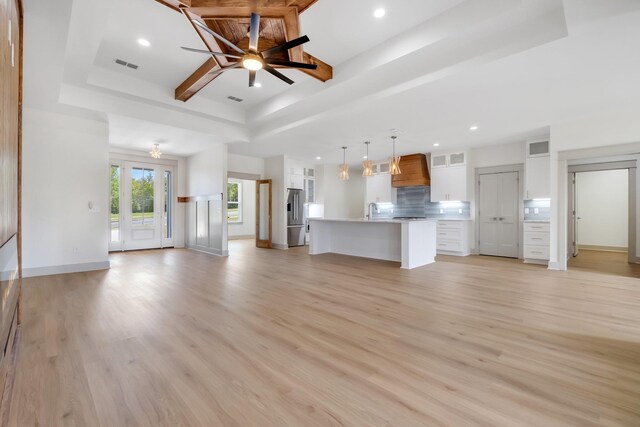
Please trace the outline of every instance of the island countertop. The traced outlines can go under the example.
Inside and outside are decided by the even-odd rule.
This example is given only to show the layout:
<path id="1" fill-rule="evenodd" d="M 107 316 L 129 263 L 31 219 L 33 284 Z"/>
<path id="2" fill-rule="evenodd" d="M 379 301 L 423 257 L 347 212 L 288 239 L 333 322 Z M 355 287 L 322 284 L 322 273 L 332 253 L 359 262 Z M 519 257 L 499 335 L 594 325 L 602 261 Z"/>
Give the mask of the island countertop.
<path id="1" fill-rule="evenodd" d="M 362 223 L 394 223 L 399 224 L 413 222 L 422 222 L 437 221 L 437 219 L 431 218 L 405 219 L 395 218 L 391 218 L 375 219 L 371 220 L 364 218 L 348 218 L 344 219 L 322 218 L 308 218 L 309 221 L 341 222 Z"/>
<path id="2" fill-rule="evenodd" d="M 310 235 L 309 254 L 316 255 L 330 252 L 346 255 L 400 262 L 401 268 L 410 269 L 433 263 L 436 255 L 436 232 L 437 220 L 428 218 L 408 219 L 392 219 L 368 220 L 363 218 L 359 219 L 337 219 L 309 218 Z"/>

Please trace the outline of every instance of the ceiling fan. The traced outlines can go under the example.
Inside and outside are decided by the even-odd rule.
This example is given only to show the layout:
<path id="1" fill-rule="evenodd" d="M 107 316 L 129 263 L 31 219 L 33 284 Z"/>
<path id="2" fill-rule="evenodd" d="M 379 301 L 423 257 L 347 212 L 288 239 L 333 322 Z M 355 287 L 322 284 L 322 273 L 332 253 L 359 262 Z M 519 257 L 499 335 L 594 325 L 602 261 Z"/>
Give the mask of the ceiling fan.
<path id="1" fill-rule="evenodd" d="M 204 23 L 196 19 L 192 19 L 193 24 L 205 31 L 237 53 L 238 54 L 229 54 L 221 52 L 183 47 L 182 49 L 192 52 L 202 53 L 213 56 L 222 56 L 237 60 L 234 64 L 221 69 L 215 72 L 220 73 L 230 69 L 242 67 L 249 70 L 249 87 L 255 87 L 256 71 L 263 69 L 278 78 L 290 85 L 295 82 L 278 71 L 273 66 L 277 66 L 302 69 L 309 69 L 313 70 L 317 69 L 317 65 L 285 60 L 272 57 L 275 55 L 311 41 L 307 36 L 303 36 L 263 51 L 258 51 L 259 32 L 260 24 L 260 15 L 252 12 L 250 21 L 249 34 L 249 48 L 245 51 L 211 29 Z"/>

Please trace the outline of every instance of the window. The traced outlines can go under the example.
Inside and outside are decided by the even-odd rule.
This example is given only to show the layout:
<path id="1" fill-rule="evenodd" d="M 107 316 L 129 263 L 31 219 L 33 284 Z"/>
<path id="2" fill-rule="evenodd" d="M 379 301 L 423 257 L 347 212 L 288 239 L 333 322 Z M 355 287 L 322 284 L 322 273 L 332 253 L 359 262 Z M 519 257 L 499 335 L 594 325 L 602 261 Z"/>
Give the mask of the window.
<path id="1" fill-rule="evenodd" d="M 242 222 L 242 202 L 241 198 L 242 188 L 242 182 L 234 180 L 229 180 L 227 187 L 227 218 L 229 223 L 238 223 Z"/>

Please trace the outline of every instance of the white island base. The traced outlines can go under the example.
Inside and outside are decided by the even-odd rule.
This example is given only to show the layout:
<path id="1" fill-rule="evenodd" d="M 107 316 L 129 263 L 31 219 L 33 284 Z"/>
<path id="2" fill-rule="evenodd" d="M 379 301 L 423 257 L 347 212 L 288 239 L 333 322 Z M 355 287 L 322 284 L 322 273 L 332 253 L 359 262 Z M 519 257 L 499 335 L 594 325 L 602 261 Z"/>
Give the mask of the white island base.
<path id="1" fill-rule="evenodd" d="M 384 260 L 400 262 L 403 269 L 410 269 L 433 263 L 436 255 L 436 220 L 382 220 L 326 219 L 310 219 L 310 237 L 309 254 L 314 255 L 326 253 L 333 253 Z"/>

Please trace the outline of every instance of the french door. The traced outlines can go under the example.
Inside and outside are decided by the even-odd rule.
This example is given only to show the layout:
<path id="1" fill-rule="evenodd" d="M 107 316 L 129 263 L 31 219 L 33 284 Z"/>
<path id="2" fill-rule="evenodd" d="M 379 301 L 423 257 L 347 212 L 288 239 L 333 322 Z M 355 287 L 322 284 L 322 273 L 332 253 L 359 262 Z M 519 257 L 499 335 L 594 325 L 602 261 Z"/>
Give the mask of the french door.
<path id="1" fill-rule="evenodd" d="M 486 255 L 518 258 L 519 202 L 518 172 L 510 172 L 506 173 L 480 174 L 479 208 L 480 212 L 479 219 L 479 254 Z"/>
<path id="2" fill-rule="evenodd" d="M 122 162 L 111 165 L 111 181 L 110 250 L 132 250 L 168 247 L 173 246 L 173 215 L 174 169 L 170 166 L 132 162 Z"/>

